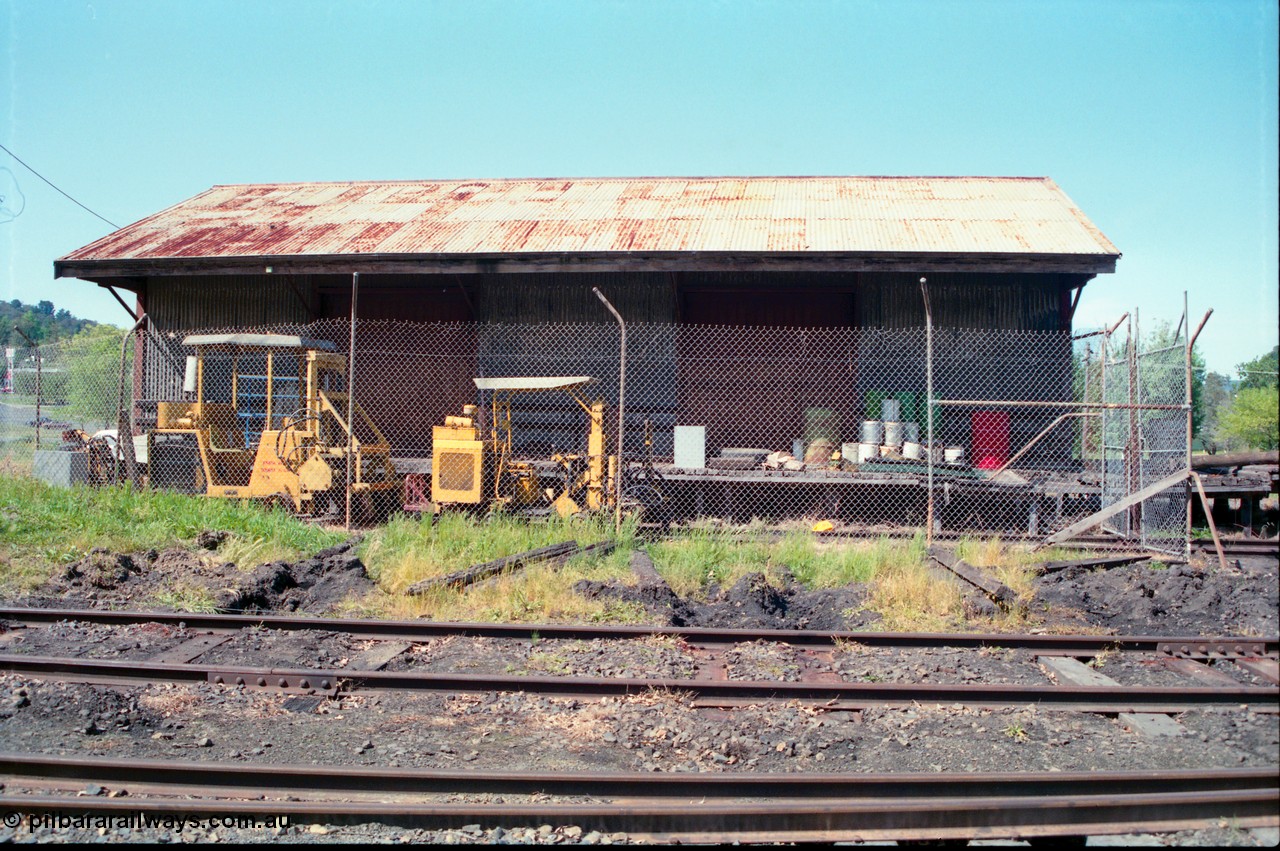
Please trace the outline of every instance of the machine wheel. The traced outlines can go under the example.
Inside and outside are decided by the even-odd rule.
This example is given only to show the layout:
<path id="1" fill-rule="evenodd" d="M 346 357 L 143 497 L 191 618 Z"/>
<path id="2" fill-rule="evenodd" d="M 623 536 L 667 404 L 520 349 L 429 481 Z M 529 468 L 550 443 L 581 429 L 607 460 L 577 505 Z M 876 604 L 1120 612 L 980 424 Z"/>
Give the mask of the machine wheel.
<path id="1" fill-rule="evenodd" d="M 665 494 L 656 486 L 647 482 L 639 482 L 631 485 L 624 489 L 622 496 L 622 509 L 624 514 L 636 517 L 638 521 L 660 521 L 664 513 L 667 500 Z"/>
<path id="2" fill-rule="evenodd" d="M 294 506 L 292 498 L 286 493 L 276 493 L 259 500 L 263 508 L 269 511 L 285 511 L 292 514 Z"/>

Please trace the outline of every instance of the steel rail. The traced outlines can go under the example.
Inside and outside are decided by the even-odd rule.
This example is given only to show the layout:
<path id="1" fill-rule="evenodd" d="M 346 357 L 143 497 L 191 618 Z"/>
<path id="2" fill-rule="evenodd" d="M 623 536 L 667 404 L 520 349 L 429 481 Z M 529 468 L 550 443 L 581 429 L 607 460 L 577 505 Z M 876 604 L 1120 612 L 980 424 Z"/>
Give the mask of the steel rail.
<path id="1" fill-rule="evenodd" d="M 828 539 L 873 541 L 883 538 L 902 540 L 916 537 L 920 529 L 904 527 L 890 530 L 873 530 L 839 529 L 814 536 Z M 1092 535 L 1080 535 L 1062 543 L 1064 547 L 1079 549 L 1109 549 L 1139 552 L 1145 550 L 1140 542 L 1112 536 Z M 1273 539 L 1257 539 L 1223 538 L 1223 544 L 1228 554 L 1249 555 L 1280 555 L 1280 541 Z M 777 538 L 795 534 L 793 530 L 759 530 L 749 533 L 723 532 L 726 540 L 748 540 L 762 535 Z M 959 541 L 968 533 L 945 531 L 934 531 L 934 541 Z M 1042 536 L 1015 534 L 1004 538 L 1011 543 L 1039 543 Z M 1194 550 L 1212 549 L 1212 542 L 1193 539 L 1191 543 Z M 1156 559 L 1163 554 L 1147 551 Z M 658 530 L 656 525 L 647 531 Z M 673 538 L 679 535 L 667 535 L 666 538 Z"/>
<path id="2" fill-rule="evenodd" d="M 197 630 L 236 630 L 251 627 L 285 630 L 322 630 L 387 640 L 421 641 L 447 636 L 509 639 L 616 640 L 663 636 L 676 637 L 695 644 L 732 644 L 764 640 L 800 646 L 832 646 L 841 641 L 879 647 L 952 647 L 967 648 L 1000 647 L 1023 649 L 1039 653 L 1093 655 L 1104 650 L 1152 653 L 1168 652 L 1169 647 L 1204 646 L 1206 654 L 1221 656 L 1274 656 L 1280 654 L 1280 636 L 1138 636 L 975 633 L 898 633 L 843 631 L 690 628 L 613 625 L 511 624 L 346 619 L 271 615 L 242 615 L 0 607 L 0 622 L 44 625 L 67 621 L 121 626 L 155 623 Z"/>
<path id="3" fill-rule="evenodd" d="M 1018 798 L 1056 796 L 1214 792 L 1255 790 L 1280 793 L 1280 778 L 1272 768 L 1189 769 L 1097 772 L 892 773 L 790 773 L 722 772 L 718 773 L 640 772 L 603 773 L 480 771 L 470 768 L 458 771 L 411 768 L 376 768 L 365 766 L 262 765 L 222 762 L 54 757 L 20 752 L 0 752 L 0 777 L 120 784 L 142 784 L 150 787 L 195 786 L 225 794 L 229 789 L 279 795 L 281 790 L 321 792 L 432 794 L 529 794 L 661 798 L 708 797 L 811 798 L 856 799 L 1002 797 Z"/>
<path id="4" fill-rule="evenodd" d="M 1240 827 L 1274 826 L 1279 798 L 1274 789 L 1213 792 L 1050 796 L 1026 798 L 994 797 L 745 803 L 693 800 L 662 804 L 449 803 L 442 804 L 333 801 L 189 800 L 42 795 L 0 796 L 0 812 L 65 818 L 74 813 L 121 820 L 133 828 L 143 819 L 236 817 L 344 824 L 373 822 L 425 829 L 459 828 L 471 824 L 512 827 L 534 824 L 574 825 L 593 830 L 666 835 L 770 833 L 809 840 L 985 838 L 1172 831 L 1213 825 L 1225 819 Z"/>
<path id="5" fill-rule="evenodd" d="M 1249 706 L 1264 712 L 1280 711 L 1280 686 L 1168 687 L 1059 686 L 862 683 L 825 683 L 688 679 L 514 676 L 248 667 L 225 663 L 154 663 L 141 660 L 110 660 L 1 654 L 0 670 L 40 677 L 77 681 L 128 684 L 212 682 L 216 684 L 332 694 L 355 688 L 363 690 L 467 693 L 520 692 L 586 698 L 648 693 L 657 688 L 685 692 L 705 702 L 718 700 L 821 701 L 843 708 L 927 704 L 1000 707 L 1034 704 L 1041 708 L 1104 713 L 1133 712 L 1181 712 L 1189 708 L 1216 705 Z"/>

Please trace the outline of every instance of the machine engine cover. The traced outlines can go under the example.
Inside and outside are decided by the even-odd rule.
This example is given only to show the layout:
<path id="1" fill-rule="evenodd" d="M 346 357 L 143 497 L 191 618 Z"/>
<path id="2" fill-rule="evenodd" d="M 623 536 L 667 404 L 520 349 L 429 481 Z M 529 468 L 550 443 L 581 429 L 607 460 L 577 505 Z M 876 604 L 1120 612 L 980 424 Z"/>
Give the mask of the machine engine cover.
<path id="1" fill-rule="evenodd" d="M 327 463 L 318 456 L 313 456 L 298 468 L 298 479 L 300 487 L 304 490 L 313 492 L 328 491 L 333 485 L 333 472 Z"/>

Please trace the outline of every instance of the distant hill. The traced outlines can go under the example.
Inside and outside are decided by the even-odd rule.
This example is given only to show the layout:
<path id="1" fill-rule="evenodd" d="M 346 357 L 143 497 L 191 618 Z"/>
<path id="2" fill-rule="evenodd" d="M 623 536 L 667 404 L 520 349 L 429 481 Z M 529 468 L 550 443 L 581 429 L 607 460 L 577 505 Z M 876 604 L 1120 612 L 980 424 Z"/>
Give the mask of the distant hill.
<path id="1" fill-rule="evenodd" d="M 28 343 L 14 329 L 15 325 L 36 343 L 49 343 L 69 338 L 85 328 L 99 324 L 91 320 L 77 318 L 65 309 L 56 309 L 51 301 L 41 301 L 34 305 L 27 304 L 15 299 L 8 302 L 0 301 L 0 337 L 6 346 L 26 347 Z"/>

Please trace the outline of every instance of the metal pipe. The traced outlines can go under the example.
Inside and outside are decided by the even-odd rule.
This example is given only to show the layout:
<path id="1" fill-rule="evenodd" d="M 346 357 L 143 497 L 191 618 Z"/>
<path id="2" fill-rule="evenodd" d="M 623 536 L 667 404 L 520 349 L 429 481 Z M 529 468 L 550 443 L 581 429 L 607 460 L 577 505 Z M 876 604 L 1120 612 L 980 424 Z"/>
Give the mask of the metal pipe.
<path id="1" fill-rule="evenodd" d="M 1072 336 L 1072 340 L 1077 340 L 1084 339 L 1096 336 L 1100 336 L 1109 337 L 1129 315 L 1127 312 L 1121 316 L 1119 320 L 1108 328 Z"/>
<path id="2" fill-rule="evenodd" d="M 625 474 L 624 447 L 624 415 L 626 356 L 626 327 L 623 318 L 599 289 L 593 286 L 593 291 L 618 322 L 621 330 L 618 411 L 618 456 L 617 473 L 615 477 L 615 532 L 621 529 L 621 504 L 622 480 Z"/>
<path id="3" fill-rule="evenodd" d="M 992 479 L 1008 468 L 1051 431 L 1057 425 L 1067 419 L 1081 417 L 1099 417 L 1100 413 L 1090 412 L 1069 412 L 1061 415 L 1043 429 L 1035 436 L 1021 449 L 990 475 Z"/>
<path id="4" fill-rule="evenodd" d="M 351 501 L 352 469 L 354 445 L 354 377 L 357 305 L 359 272 L 353 272 L 350 318 L 347 394 L 347 424 L 348 436 L 346 457 L 345 506 L 345 529 L 350 532 L 351 524 Z"/>
<path id="5" fill-rule="evenodd" d="M 1103 505 L 1108 504 L 1108 485 L 1109 477 L 1107 431 L 1108 419 L 1105 413 L 1100 417 L 1099 430 L 1099 465 L 1100 501 Z M 1110 331 L 1103 333 L 1100 355 L 1099 401 L 1106 404 L 1107 397 L 1107 370 L 1110 347 Z"/>
<path id="6" fill-rule="evenodd" d="M 936 399 L 935 405 L 968 406 L 979 405 L 1008 407 L 1069 407 L 1087 409 L 1152 410 L 1163 410 L 1184 411 L 1189 407 L 1185 404 L 1162 404 L 1092 403 L 1068 401 L 1026 401 L 1004 400 L 968 400 Z"/>
<path id="7" fill-rule="evenodd" d="M 1184 338 L 1185 370 L 1185 401 L 1188 407 L 1186 414 L 1185 457 L 1186 468 L 1190 473 L 1193 438 L 1194 418 L 1192 383 L 1192 368 L 1190 338 L 1189 334 Z M 1184 545 L 1184 557 L 1190 562 L 1191 550 L 1192 501 L 1192 473 L 1189 477 L 1186 489 L 1185 534 Z M 1176 342 L 1184 322 L 1190 333 L 1188 292 L 1184 290 L 1184 311 L 1174 338 Z M 1225 558 L 1223 565 L 1225 570 Z"/>
<path id="8" fill-rule="evenodd" d="M 1136 487 L 1137 475 L 1135 467 L 1137 460 L 1137 433 L 1138 429 L 1136 409 L 1128 408 L 1128 433 L 1126 437 L 1124 465 L 1126 494 L 1130 495 L 1141 488 Z M 1130 405 L 1135 404 L 1135 385 L 1137 381 L 1137 359 L 1136 355 L 1140 340 L 1139 313 L 1136 307 L 1132 319 L 1128 326 L 1126 357 L 1127 369 L 1127 396 Z M 1126 533 L 1132 536 L 1136 530 L 1141 538 L 1140 511 L 1139 503 L 1134 503 L 1126 513 L 1127 520 Z"/>
<path id="9" fill-rule="evenodd" d="M 125 388 L 125 361 L 129 337 L 138 331 L 148 318 L 145 312 L 122 338 L 118 406 L 117 439 L 116 460 L 113 481 L 118 479 L 118 463 L 121 455 L 125 463 L 125 472 L 130 485 L 134 484 L 136 477 L 136 460 L 132 440 L 131 416 L 127 415 L 124 402 Z"/>
<path id="10" fill-rule="evenodd" d="M 13 329 L 26 340 L 29 346 L 34 350 L 36 363 L 35 406 L 35 450 L 39 450 L 40 446 L 41 414 L 41 393 L 42 357 L 39 348 L 32 339 L 15 324 Z"/>
<path id="11" fill-rule="evenodd" d="M 1188 345 L 1189 348 L 1194 347 L 1196 341 L 1201 331 L 1214 311 L 1211 307 L 1207 312 L 1197 327 L 1195 332 L 1190 337 Z"/>
<path id="12" fill-rule="evenodd" d="M 1186 447 L 1186 461 L 1189 471 L 1192 466 L 1192 444 L 1193 440 L 1192 429 L 1193 406 L 1192 387 L 1192 360 L 1193 348 L 1200 333 L 1214 311 L 1210 307 L 1193 333 L 1189 335 L 1186 345 L 1186 377 L 1188 413 L 1188 433 Z M 1191 505 L 1190 492 L 1188 492 L 1186 556 L 1189 562 L 1191 550 Z M 1201 487 L 1201 496 L 1205 503 L 1205 508 L 1211 531 L 1217 534 Z M 1188 309 L 1186 303 L 1186 294 L 1184 290 L 1184 313 L 1188 318 L 1188 330 L 1190 330 Z M 1222 553 L 1220 544 L 1217 544 L 1220 560 L 1225 566 L 1225 558 Z M 1200 488 L 1200 481 L 1196 479 L 1196 485 Z"/>
<path id="13" fill-rule="evenodd" d="M 933 396 L 933 328 L 931 307 L 927 291 L 927 277 L 921 277 L 920 282 L 926 317 L 926 425 L 927 447 L 926 453 L 927 471 L 927 517 L 926 542 L 928 546 L 932 546 L 934 521 L 934 471 Z"/>
<path id="14" fill-rule="evenodd" d="M 1081 401 L 1087 403 L 1089 398 L 1091 362 L 1092 349 L 1087 343 L 1085 347 L 1083 384 L 1081 395 Z M 1088 466 L 1089 431 L 1088 426 L 1089 424 L 1087 420 L 1081 423 L 1081 457 L 1082 469 L 1087 470 Z"/>

